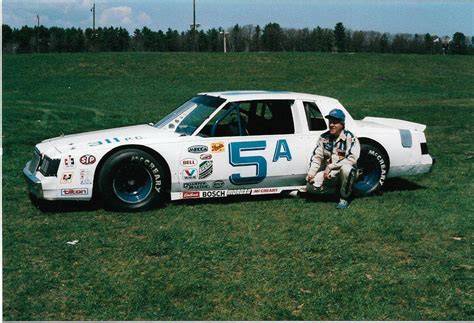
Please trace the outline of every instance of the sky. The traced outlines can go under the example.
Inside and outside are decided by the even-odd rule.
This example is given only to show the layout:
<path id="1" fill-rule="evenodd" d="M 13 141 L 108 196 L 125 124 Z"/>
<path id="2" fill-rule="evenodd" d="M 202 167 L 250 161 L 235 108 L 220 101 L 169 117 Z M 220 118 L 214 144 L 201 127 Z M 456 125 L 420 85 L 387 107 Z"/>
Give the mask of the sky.
<path id="1" fill-rule="evenodd" d="M 333 28 L 337 22 L 342 22 L 346 28 L 353 30 L 373 31 L 396 33 L 428 33 L 440 36 L 451 35 L 458 31 L 468 35 L 474 35 L 474 0 L 439 0 L 435 1 L 421 0 L 259 0 L 196 0 L 196 21 L 205 30 L 215 27 L 229 28 L 236 24 L 243 25 L 250 24 L 263 26 L 270 22 L 276 22 L 286 28 L 314 28 L 318 26 L 325 28 Z M 86 28 L 92 26 L 92 5 L 96 3 L 96 27 L 126 27 L 131 33 L 134 29 L 146 26 L 153 30 L 172 28 L 181 31 L 188 30 L 193 18 L 193 0 L 38 0 L 2 0 L 2 23 L 15 27 L 26 25 L 32 26 L 36 24 L 36 15 L 40 15 L 40 23 L 45 26 L 76 27 Z"/>

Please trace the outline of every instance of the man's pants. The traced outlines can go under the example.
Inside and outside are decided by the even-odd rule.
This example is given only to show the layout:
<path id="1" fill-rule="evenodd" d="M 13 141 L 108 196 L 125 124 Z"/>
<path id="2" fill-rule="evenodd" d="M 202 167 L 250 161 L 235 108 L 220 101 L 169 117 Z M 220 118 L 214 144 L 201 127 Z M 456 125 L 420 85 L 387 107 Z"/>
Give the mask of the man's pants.
<path id="1" fill-rule="evenodd" d="M 352 166 L 348 165 L 344 165 L 338 170 L 332 170 L 329 174 L 331 179 L 324 179 L 324 170 L 319 172 L 315 175 L 314 180 L 313 186 L 317 189 L 321 190 L 324 185 L 335 185 L 340 184 L 340 197 L 344 199 L 348 199 L 352 192 L 352 187 L 355 177 L 356 171 Z"/>

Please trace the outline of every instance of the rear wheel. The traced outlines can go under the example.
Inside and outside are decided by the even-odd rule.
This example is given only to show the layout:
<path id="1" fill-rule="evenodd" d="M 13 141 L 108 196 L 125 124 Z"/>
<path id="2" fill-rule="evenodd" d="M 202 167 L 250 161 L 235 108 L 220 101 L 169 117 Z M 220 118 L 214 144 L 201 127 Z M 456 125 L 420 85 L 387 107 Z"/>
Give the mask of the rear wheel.
<path id="1" fill-rule="evenodd" d="M 357 173 L 357 178 L 353 186 L 353 190 L 356 195 L 363 196 L 381 192 L 385 181 L 388 170 L 388 159 L 383 152 L 382 152 L 377 148 L 369 144 L 361 144 L 361 153 L 357 165 L 358 172 Z"/>
<path id="2" fill-rule="evenodd" d="M 139 149 L 126 149 L 113 154 L 105 163 L 100 171 L 98 181 L 99 192 L 107 207 L 115 210 L 130 211 L 135 211 L 148 209 L 160 203 L 163 203 L 165 198 L 164 194 L 165 180 L 163 167 L 153 156 Z"/>

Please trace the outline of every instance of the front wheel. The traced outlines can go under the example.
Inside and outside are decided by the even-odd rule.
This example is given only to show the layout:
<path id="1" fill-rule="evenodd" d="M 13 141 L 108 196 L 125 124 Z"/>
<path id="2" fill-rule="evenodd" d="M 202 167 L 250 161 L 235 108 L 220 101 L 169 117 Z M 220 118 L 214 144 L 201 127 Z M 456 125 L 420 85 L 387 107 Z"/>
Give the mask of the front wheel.
<path id="1" fill-rule="evenodd" d="M 385 181 L 388 170 L 388 158 L 377 148 L 368 144 L 361 144 L 361 151 L 359 159 L 357 163 L 357 169 L 358 169 L 356 182 L 353 185 L 353 190 L 356 195 L 363 196 L 381 192 L 383 186 Z"/>
<path id="2" fill-rule="evenodd" d="M 105 162 L 98 176 L 98 185 L 100 194 L 106 206 L 114 210 L 127 211 L 135 211 L 148 209 L 160 203 L 164 202 L 165 174 L 162 165 L 151 155 L 139 149 L 125 149 L 114 154 Z"/>

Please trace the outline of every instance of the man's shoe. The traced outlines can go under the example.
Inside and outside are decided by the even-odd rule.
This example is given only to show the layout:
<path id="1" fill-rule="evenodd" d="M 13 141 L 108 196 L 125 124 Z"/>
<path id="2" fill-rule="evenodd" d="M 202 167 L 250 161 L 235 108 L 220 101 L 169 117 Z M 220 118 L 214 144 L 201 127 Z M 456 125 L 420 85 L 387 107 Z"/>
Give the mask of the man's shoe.
<path id="1" fill-rule="evenodd" d="M 347 209 L 349 206 L 349 202 L 347 200 L 341 199 L 340 199 L 339 203 L 338 203 L 336 208 L 339 209 Z"/>

